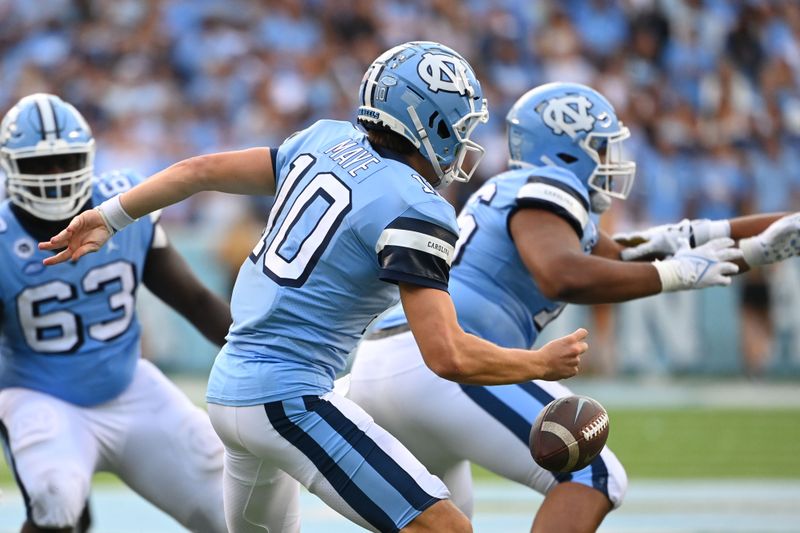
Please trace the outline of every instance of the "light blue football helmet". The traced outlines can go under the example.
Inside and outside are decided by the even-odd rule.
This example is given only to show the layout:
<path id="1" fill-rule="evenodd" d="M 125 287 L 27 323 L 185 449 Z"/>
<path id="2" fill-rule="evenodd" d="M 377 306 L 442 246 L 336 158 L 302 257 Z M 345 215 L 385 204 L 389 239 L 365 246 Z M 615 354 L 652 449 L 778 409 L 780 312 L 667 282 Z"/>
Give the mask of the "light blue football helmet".
<path id="1" fill-rule="evenodd" d="M 51 94 L 37 93 L 22 98 L 5 116 L 0 124 L 0 164 L 7 177 L 7 190 L 11 201 L 40 219 L 49 220 L 65 220 L 75 215 L 91 196 L 95 143 L 91 130 L 82 115 L 70 104 Z"/>
<path id="2" fill-rule="evenodd" d="M 469 138 L 478 123 L 488 121 L 487 104 L 473 70 L 463 57 L 448 47 L 434 42 L 409 42 L 397 46 L 380 55 L 367 70 L 361 82 L 359 97 L 358 121 L 366 127 L 388 128 L 409 140 L 432 165 L 439 179 L 436 188 L 444 188 L 453 181 L 468 182 L 484 154 L 484 149 Z M 467 154 L 471 154 L 468 170 L 463 168 Z"/>
<path id="3" fill-rule="evenodd" d="M 624 199 L 629 195 L 635 176 L 636 163 L 624 159 L 622 142 L 631 135 L 629 130 L 619 121 L 611 103 L 594 89 L 581 84 L 560 82 L 541 85 L 527 92 L 512 107 L 506 116 L 508 141 L 510 156 L 509 165 L 514 168 L 529 166 L 552 165 L 570 170 L 590 188 L 615 198 Z"/>

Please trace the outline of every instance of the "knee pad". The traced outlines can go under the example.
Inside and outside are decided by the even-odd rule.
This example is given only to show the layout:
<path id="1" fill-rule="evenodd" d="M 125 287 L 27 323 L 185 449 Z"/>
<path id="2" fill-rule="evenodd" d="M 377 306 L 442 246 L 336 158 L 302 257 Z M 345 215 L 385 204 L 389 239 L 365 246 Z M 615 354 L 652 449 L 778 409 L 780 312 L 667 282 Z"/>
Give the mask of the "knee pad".
<path id="1" fill-rule="evenodd" d="M 41 528 L 60 528 L 73 527 L 79 522 L 88 498 L 89 484 L 78 472 L 51 470 L 44 473 L 34 485 L 26 488 L 29 498 L 30 516 L 35 525 Z"/>

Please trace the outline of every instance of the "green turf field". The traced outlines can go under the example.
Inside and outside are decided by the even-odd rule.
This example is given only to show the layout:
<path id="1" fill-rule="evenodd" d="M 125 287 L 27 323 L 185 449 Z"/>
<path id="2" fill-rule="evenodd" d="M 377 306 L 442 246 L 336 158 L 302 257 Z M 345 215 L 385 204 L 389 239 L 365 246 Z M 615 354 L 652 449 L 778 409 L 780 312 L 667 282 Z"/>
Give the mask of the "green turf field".
<path id="1" fill-rule="evenodd" d="M 609 409 L 610 427 L 609 444 L 625 466 L 630 478 L 800 478 L 800 409 L 736 409 L 698 408 L 660 409 L 641 410 Z M 476 478 L 492 477 L 489 473 L 476 468 Z"/>
<path id="2" fill-rule="evenodd" d="M 800 409 L 788 409 L 655 408 L 651 409 L 609 409 L 611 423 L 609 444 L 624 464 L 631 478 L 689 479 L 694 478 L 800 478 Z M 8 485 L 14 482 L 4 463 L 0 471 L 0 484 Z M 476 479 L 487 480 L 494 476 L 490 473 L 476 467 Z M 113 476 L 102 474 L 95 478 L 98 483 L 114 482 Z"/>

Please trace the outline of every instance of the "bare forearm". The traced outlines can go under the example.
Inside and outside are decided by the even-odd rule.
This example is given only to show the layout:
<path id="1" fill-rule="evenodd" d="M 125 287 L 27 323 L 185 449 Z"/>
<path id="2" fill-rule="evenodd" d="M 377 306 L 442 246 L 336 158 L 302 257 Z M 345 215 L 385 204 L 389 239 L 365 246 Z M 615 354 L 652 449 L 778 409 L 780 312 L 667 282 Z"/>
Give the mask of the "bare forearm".
<path id="1" fill-rule="evenodd" d="M 172 307 L 182 315 L 206 338 L 217 346 L 221 346 L 225 343 L 225 339 L 232 321 L 228 305 L 220 298 L 209 290 L 205 290 L 192 301 L 188 302 L 182 302 Z"/>
<path id="2" fill-rule="evenodd" d="M 448 294 L 435 289 L 419 287 L 401 283 L 400 288 L 401 297 L 408 321 L 426 365 L 436 374 L 446 379 L 467 384 L 493 385 L 515 383 L 537 379 L 555 380 L 570 377 L 577 373 L 580 354 L 586 350 L 585 330 L 579 330 L 571 335 L 550 343 L 541 350 L 535 351 L 503 348 L 464 332 L 457 322 L 455 310 Z"/>
<path id="3" fill-rule="evenodd" d="M 131 217 L 138 218 L 146 214 L 179 202 L 201 191 L 216 191 L 234 194 L 274 195 L 275 183 L 270 148 L 254 148 L 246 150 L 227 152 L 195 157 L 181 161 L 159 172 L 144 182 L 123 194 L 120 198 L 121 205 Z"/>
<path id="4" fill-rule="evenodd" d="M 537 280 L 540 288 L 547 297 L 555 300 L 569 303 L 586 304 L 616 303 L 658 294 L 662 290 L 661 283 L 657 270 L 649 263 L 624 262 L 574 253 L 571 258 L 565 257 L 554 264 L 545 264 L 546 272 L 534 276 Z"/>
<path id="5" fill-rule="evenodd" d="M 184 260 L 170 244 L 162 248 L 150 249 L 143 273 L 143 280 L 148 289 L 160 299 L 184 317 L 210 341 L 219 346 L 223 344 L 232 320 L 229 305 L 200 282 L 189 268 Z"/>
<path id="6" fill-rule="evenodd" d="M 545 379 L 547 370 L 535 351 L 502 348 L 471 334 L 463 333 L 456 341 L 454 353 L 458 354 L 452 369 L 443 376 L 453 381 L 466 384 L 489 385 L 495 385 L 515 383 L 537 379 Z"/>
<path id="7" fill-rule="evenodd" d="M 739 217 L 730 219 L 731 237 L 735 240 L 751 237 L 757 235 L 763 231 L 774 222 L 789 213 L 771 213 L 769 214 L 762 214 Z"/>
<path id="8" fill-rule="evenodd" d="M 196 158 L 182 161 L 171 166 L 159 172 L 137 186 L 121 195 L 120 200 L 123 209 L 134 219 L 138 218 L 163 208 L 177 203 L 205 189 L 208 184 L 199 171 L 202 165 Z"/>

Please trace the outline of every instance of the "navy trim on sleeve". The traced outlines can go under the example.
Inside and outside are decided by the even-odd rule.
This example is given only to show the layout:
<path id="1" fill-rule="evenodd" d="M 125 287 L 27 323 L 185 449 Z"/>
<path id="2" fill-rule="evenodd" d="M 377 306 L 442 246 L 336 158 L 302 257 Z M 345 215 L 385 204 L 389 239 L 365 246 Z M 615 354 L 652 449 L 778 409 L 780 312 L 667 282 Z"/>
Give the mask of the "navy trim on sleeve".
<path id="1" fill-rule="evenodd" d="M 401 282 L 408 283 L 425 287 L 438 289 L 448 293 L 448 282 L 440 282 L 432 279 L 403 272 L 386 269 L 382 269 L 379 274 L 379 279 L 389 283 L 398 284 Z"/>
<path id="2" fill-rule="evenodd" d="M 274 177 L 275 182 L 277 183 L 278 170 L 277 165 L 277 149 L 271 147 L 269 148 L 273 171 Z"/>
<path id="3" fill-rule="evenodd" d="M 571 187 L 560 181 L 545 177 L 537 176 L 532 176 L 528 178 L 527 183 L 542 183 L 559 189 L 567 193 L 574 198 L 579 201 L 587 212 L 590 210 L 590 206 L 587 200 Z"/>
<path id="4" fill-rule="evenodd" d="M 379 279 L 389 282 L 397 283 L 402 281 L 424 286 L 447 290 L 452 255 L 458 235 L 435 223 L 409 217 L 398 217 L 386 227 L 376 248 L 378 261 L 380 268 Z"/>
<path id="5" fill-rule="evenodd" d="M 438 224 L 410 217 L 398 217 L 387 226 L 387 228 L 414 231 L 419 233 L 423 233 L 442 240 L 454 245 L 458 238 L 458 235 Z"/>
<path id="6" fill-rule="evenodd" d="M 581 240 L 583 237 L 583 229 L 580 223 L 574 216 L 561 206 L 555 203 L 540 199 L 529 199 L 523 198 L 517 200 L 517 206 L 509 214 L 507 221 L 508 226 L 513 215 L 520 210 L 529 208 L 536 209 L 541 209 L 557 215 L 566 221 L 575 231 Z M 510 227 L 509 232 L 510 235 Z"/>

